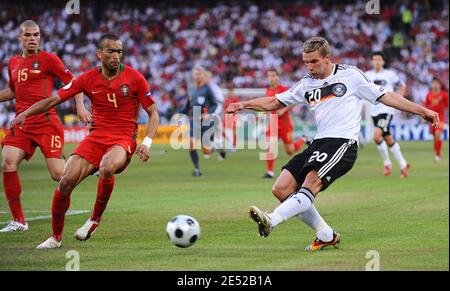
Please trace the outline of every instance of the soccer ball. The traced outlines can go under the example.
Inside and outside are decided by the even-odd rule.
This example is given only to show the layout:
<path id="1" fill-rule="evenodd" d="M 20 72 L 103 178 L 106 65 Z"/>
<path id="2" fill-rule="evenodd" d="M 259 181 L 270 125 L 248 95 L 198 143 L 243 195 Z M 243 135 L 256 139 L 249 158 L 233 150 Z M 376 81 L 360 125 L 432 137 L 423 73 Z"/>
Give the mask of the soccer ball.
<path id="1" fill-rule="evenodd" d="M 199 239 L 200 235 L 200 226 L 198 222 L 193 217 L 185 215 L 177 215 L 170 220 L 167 225 L 166 230 L 169 239 L 175 246 L 179 247 L 184 248 L 188 247 L 192 245 Z"/>

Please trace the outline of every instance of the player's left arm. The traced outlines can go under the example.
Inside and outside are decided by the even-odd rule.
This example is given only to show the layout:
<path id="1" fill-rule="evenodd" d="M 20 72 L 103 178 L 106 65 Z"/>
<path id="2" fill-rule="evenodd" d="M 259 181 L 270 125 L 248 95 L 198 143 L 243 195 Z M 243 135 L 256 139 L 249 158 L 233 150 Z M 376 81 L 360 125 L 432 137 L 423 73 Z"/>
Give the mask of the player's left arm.
<path id="1" fill-rule="evenodd" d="M 59 57 L 53 54 L 50 54 L 49 60 L 51 73 L 62 81 L 66 85 L 70 83 L 75 79 L 73 75 L 68 68 L 67 68 Z M 77 115 L 81 122 L 87 123 L 92 120 L 92 114 L 88 111 L 84 105 L 83 98 L 83 93 L 78 93 L 80 94 L 75 95 L 75 99 L 77 112 Z"/>
<path id="2" fill-rule="evenodd" d="M 156 104 L 152 104 L 151 106 L 146 109 L 146 111 L 148 115 L 147 132 L 142 144 L 137 148 L 136 154 L 139 158 L 140 160 L 144 161 L 144 162 L 148 160 L 150 156 L 150 148 L 159 125 L 159 115 L 157 109 Z"/>
<path id="3" fill-rule="evenodd" d="M 415 103 L 408 100 L 402 96 L 396 93 L 392 92 L 386 92 L 383 96 L 378 99 L 378 101 L 386 105 L 400 110 L 406 112 L 414 114 L 419 115 L 428 122 L 432 124 L 436 129 L 439 125 L 439 115 L 435 112 Z"/>

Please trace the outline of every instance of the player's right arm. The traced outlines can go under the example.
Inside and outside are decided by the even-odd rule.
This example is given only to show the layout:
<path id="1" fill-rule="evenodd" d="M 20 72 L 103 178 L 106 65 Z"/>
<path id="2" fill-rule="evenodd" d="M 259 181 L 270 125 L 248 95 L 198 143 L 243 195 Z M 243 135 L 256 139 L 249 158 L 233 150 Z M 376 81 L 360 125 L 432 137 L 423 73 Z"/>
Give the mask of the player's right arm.
<path id="1" fill-rule="evenodd" d="M 262 97 L 246 101 L 235 103 L 231 103 L 228 107 L 226 113 L 235 113 L 245 109 L 248 109 L 256 111 L 270 111 L 279 109 L 304 102 L 304 97 L 305 90 L 304 85 L 302 82 L 303 79 L 298 82 L 291 88 L 279 94 L 275 94 L 275 98 L 271 97 Z"/>
<path id="2" fill-rule="evenodd" d="M 11 88 L 5 88 L 7 89 L 0 90 L 0 102 L 4 102 L 15 98 L 15 92 L 10 89 Z"/>
<path id="3" fill-rule="evenodd" d="M 254 99 L 248 101 L 244 101 L 236 103 L 231 103 L 228 107 L 226 111 L 226 113 L 235 113 L 245 109 L 248 109 L 256 111 L 270 111 L 278 109 L 283 108 L 285 105 L 280 102 L 277 98 L 269 97 L 262 97 Z"/>
<path id="4" fill-rule="evenodd" d="M 28 116 L 32 116 L 41 113 L 43 113 L 49 110 L 53 107 L 83 92 L 84 85 L 86 77 L 86 74 L 83 74 L 72 81 L 63 87 L 58 91 L 56 96 L 49 98 L 44 99 L 36 103 L 31 106 L 26 110 L 20 114 L 10 123 L 10 129 L 17 125 L 22 126 Z"/>

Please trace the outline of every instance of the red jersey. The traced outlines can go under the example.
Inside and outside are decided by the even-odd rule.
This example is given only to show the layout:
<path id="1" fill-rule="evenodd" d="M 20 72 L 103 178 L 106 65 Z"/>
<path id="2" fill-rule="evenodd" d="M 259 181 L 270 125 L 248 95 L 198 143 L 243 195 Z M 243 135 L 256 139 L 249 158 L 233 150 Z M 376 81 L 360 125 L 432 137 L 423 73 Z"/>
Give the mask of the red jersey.
<path id="1" fill-rule="evenodd" d="M 445 122 L 445 109 L 446 111 L 449 105 L 449 100 L 448 93 L 444 91 L 440 91 L 439 93 L 433 93 L 431 90 L 427 95 L 425 101 L 423 102 L 423 106 L 428 108 L 438 113 L 440 118 L 440 122 Z"/>
<path id="2" fill-rule="evenodd" d="M 58 93 L 62 100 L 64 101 L 82 92 L 90 98 L 93 114 L 93 118 L 92 127 L 90 131 L 90 136 L 98 138 L 103 142 L 108 143 L 112 143 L 120 138 L 130 138 L 135 139 L 137 135 L 137 122 L 139 107 L 140 103 L 144 109 L 148 109 L 154 103 L 148 83 L 142 74 L 130 67 L 120 64 L 120 74 L 112 80 L 108 80 L 101 74 L 102 67 L 98 67 L 86 72 L 78 77 L 72 82 L 60 89 Z"/>
<path id="3" fill-rule="evenodd" d="M 278 127 L 280 128 L 293 127 L 292 122 L 290 117 L 290 113 L 288 110 L 287 112 L 280 116 L 278 116 Z M 290 88 L 280 85 L 279 84 L 276 88 L 272 88 L 270 87 L 266 89 L 266 96 L 271 97 L 275 97 L 275 94 L 278 94 L 283 92 L 289 89 Z M 274 114 L 277 114 L 277 110 L 271 112 Z"/>
<path id="4" fill-rule="evenodd" d="M 15 92 L 15 96 L 16 102 L 15 106 L 16 114 L 21 113 L 35 103 L 44 99 L 52 96 L 53 86 L 55 77 L 59 78 L 65 85 L 73 79 L 72 73 L 66 68 L 61 60 L 56 55 L 40 50 L 34 55 L 25 57 L 17 55 L 11 58 L 8 64 L 9 83 L 9 87 L 11 91 Z M 48 110 L 48 112 L 28 117 L 23 127 L 23 131 L 34 131 L 42 126 L 42 123 L 57 119 L 55 109 Z"/>

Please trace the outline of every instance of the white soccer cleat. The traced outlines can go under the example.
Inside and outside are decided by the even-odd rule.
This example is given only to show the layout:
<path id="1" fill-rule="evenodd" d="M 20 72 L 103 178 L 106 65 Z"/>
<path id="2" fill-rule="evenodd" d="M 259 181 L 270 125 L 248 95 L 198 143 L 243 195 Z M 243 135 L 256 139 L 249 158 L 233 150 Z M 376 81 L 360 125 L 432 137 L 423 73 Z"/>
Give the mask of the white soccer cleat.
<path id="1" fill-rule="evenodd" d="M 434 160 L 437 164 L 438 163 L 441 161 L 441 157 L 436 155 L 434 158 Z"/>
<path id="2" fill-rule="evenodd" d="M 38 250 L 53 249 L 60 248 L 62 245 L 62 241 L 57 241 L 53 236 L 51 237 L 36 247 Z"/>
<path id="3" fill-rule="evenodd" d="M 28 229 L 28 224 L 23 224 L 19 222 L 15 221 L 12 221 L 4 228 L 0 230 L 0 233 L 15 232 L 20 232 L 27 231 Z"/>
<path id="4" fill-rule="evenodd" d="M 76 231 L 74 236 L 77 240 L 84 241 L 89 239 L 96 230 L 99 224 L 99 223 L 90 219 L 88 219 L 84 225 Z"/>

